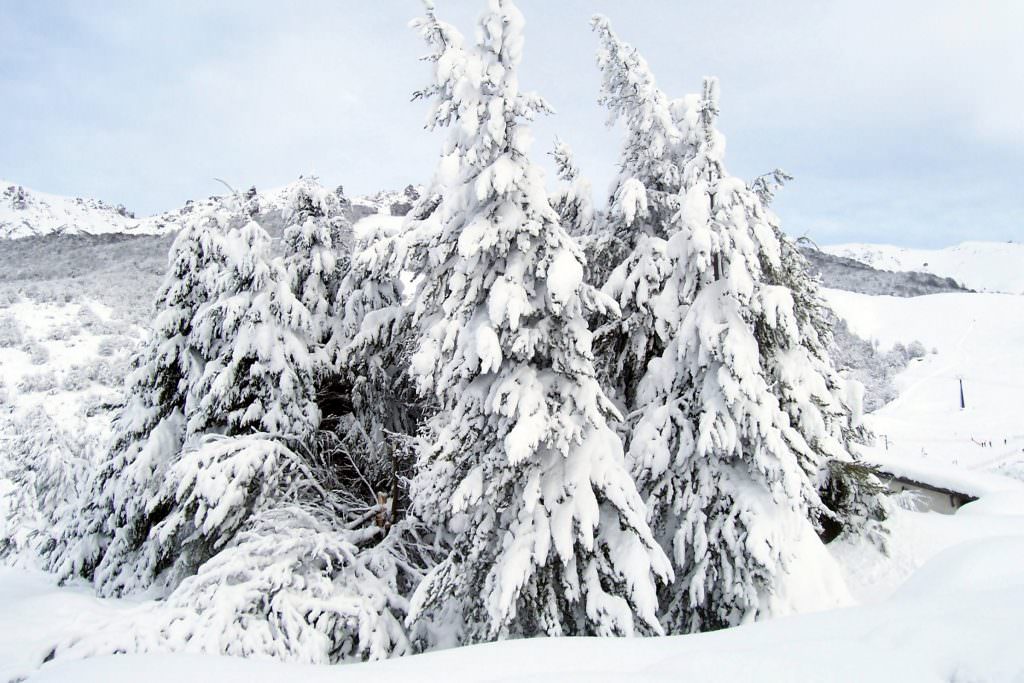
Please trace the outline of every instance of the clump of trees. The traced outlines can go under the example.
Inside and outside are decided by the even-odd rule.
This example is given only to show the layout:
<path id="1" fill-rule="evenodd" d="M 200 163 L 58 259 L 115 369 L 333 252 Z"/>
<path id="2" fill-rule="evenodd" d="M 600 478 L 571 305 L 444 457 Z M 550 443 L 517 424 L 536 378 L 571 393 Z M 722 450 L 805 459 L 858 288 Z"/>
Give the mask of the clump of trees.
<path id="1" fill-rule="evenodd" d="M 449 130 L 435 176 L 400 223 L 369 218 L 353 234 L 337 197 L 309 179 L 296 184 L 284 214 L 283 253 L 274 254 L 248 194 L 208 205 L 174 239 L 149 338 L 134 359 L 112 444 L 77 472 L 59 506 L 45 491 L 59 471 L 46 463 L 74 446 L 66 440 L 38 444 L 43 461 L 26 445 L 16 468 L 34 499 L 31 535 L 7 536 L 6 548 L 33 552 L 63 578 L 88 578 L 102 596 L 146 593 L 163 598 L 123 623 L 55 645 L 54 657 L 134 650 L 177 650 L 270 655 L 311 663 L 386 657 L 443 646 L 527 636 L 667 634 L 722 628 L 837 600 L 844 589 L 822 547 L 835 533 L 876 534 L 886 510 L 877 479 L 853 455 L 853 444 L 864 436 L 856 390 L 840 377 L 828 354 L 832 330 L 814 280 L 769 205 L 783 172 L 746 183 L 726 170 L 717 80 L 705 79 L 700 93 L 672 99 L 660 90 L 644 58 L 597 16 L 602 103 L 625 130 L 617 179 L 605 210 L 595 208 L 588 183 L 564 142 L 553 151 L 563 186 L 550 195 L 529 150 L 528 122 L 551 111 L 542 97 L 519 89 L 523 17 L 510 0 L 490 0 L 471 42 L 428 9 L 413 26 L 427 43 L 432 79 L 416 96 L 431 103 L 427 127 Z"/>

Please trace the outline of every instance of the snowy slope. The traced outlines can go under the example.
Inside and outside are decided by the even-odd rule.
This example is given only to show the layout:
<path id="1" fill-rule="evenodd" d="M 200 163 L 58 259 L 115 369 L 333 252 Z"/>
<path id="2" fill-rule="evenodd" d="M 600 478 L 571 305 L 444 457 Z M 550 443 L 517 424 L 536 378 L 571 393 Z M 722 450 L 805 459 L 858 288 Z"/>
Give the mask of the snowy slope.
<path id="1" fill-rule="evenodd" d="M 878 460 L 900 460 L 907 467 L 927 468 L 929 462 L 993 472 L 1003 465 L 1024 461 L 1024 414 L 1021 409 L 1021 397 L 1024 393 L 1024 297 L 1001 294 L 941 294 L 911 298 L 875 297 L 828 289 L 826 299 L 854 332 L 887 348 L 898 341 L 920 340 L 931 353 L 914 361 L 897 377 L 898 398 L 867 418 L 871 427 L 880 437 Z M 966 409 L 960 409 L 959 380 L 963 379 Z M 888 452 L 883 443 L 888 436 Z"/>
<path id="2" fill-rule="evenodd" d="M 965 242 L 958 245 L 937 250 L 915 249 L 885 245 L 863 244 L 845 244 L 825 246 L 821 250 L 831 254 L 854 259 L 878 269 L 898 271 L 919 271 L 952 278 L 966 287 L 979 291 L 1024 294 L 1024 244 L 995 242 Z"/>

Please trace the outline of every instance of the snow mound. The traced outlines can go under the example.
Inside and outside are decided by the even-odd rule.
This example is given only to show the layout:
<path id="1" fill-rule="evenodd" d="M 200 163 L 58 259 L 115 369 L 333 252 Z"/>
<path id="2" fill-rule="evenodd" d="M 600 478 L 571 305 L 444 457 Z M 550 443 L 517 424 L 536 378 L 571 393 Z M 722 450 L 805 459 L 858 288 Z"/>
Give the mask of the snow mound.
<path id="1" fill-rule="evenodd" d="M 1024 244 L 1012 242 L 965 242 L 958 245 L 940 249 L 915 249 L 886 245 L 862 244 L 855 243 L 826 246 L 822 248 L 826 253 L 854 259 L 878 269 L 898 271 L 918 271 L 951 278 L 965 286 L 979 291 L 1024 294 Z"/>
<path id="2" fill-rule="evenodd" d="M 956 545 L 939 553 L 913 574 L 897 592 L 895 598 L 925 598 L 945 594 L 954 594 L 966 591 L 987 591 L 1004 590 L 1024 587 L 1024 536 L 1004 536 L 977 540 Z"/>
<path id="3" fill-rule="evenodd" d="M 981 515 L 1024 516 L 1024 490 L 1020 491 L 1008 491 L 990 494 L 964 506 L 958 511 L 957 515 Z"/>
<path id="4" fill-rule="evenodd" d="M 345 665 L 343 669 L 254 660 L 188 655 L 112 656 L 46 664 L 30 681 L 135 682 L 143 670 L 151 683 L 203 680 L 254 683 L 294 680 L 316 683 L 343 679 L 350 683 L 502 682 L 507 683 L 655 681 L 853 681 L 876 680 L 927 681 L 1012 681 L 1024 675 L 1024 651 L 1018 646 L 1020 615 L 1024 607 L 1024 541 L 1019 526 L 1004 526 L 997 517 L 936 515 L 904 512 L 899 514 L 908 539 L 924 533 L 944 541 L 945 550 L 912 559 L 925 563 L 898 593 L 885 602 L 790 617 L 703 634 L 656 638 L 540 638 L 492 643 L 367 664 Z M 28 599 L 35 605 L 59 605 L 64 590 L 39 586 Z M 0 614 L 0 629 L 10 626 L 23 614 Z M 11 629 L 14 645 L 32 639 Z M 876 554 L 879 565 L 892 565 L 893 558 Z M 1000 528 L 1005 536 L 988 536 Z"/>

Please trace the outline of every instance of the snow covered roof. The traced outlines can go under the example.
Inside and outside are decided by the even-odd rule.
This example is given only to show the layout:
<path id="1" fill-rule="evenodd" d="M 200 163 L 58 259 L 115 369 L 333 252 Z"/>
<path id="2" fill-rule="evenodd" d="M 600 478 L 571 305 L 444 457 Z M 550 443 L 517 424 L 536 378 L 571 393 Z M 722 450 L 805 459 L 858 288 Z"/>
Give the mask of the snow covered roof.
<path id="1" fill-rule="evenodd" d="M 958 466 L 911 456 L 887 457 L 884 453 L 872 452 L 865 454 L 864 459 L 884 472 L 895 477 L 945 491 L 962 494 L 974 498 L 992 494 L 1012 491 L 1024 494 L 1024 482 L 987 471 L 971 470 Z"/>

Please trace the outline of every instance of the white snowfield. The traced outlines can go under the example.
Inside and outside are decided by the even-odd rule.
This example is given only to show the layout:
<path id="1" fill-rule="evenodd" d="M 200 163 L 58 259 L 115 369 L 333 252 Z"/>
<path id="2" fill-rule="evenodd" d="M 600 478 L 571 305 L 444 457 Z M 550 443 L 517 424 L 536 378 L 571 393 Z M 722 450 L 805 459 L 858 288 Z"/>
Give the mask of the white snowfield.
<path id="1" fill-rule="evenodd" d="M 897 378 L 898 398 L 869 417 L 869 423 L 880 439 L 868 457 L 881 463 L 889 463 L 910 475 L 930 471 L 933 484 L 955 478 L 966 493 L 974 495 L 998 491 L 1017 482 L 1000 481 L 993 472 L 1024 460 L 1024 356 L 1024 297 L 1004 294 L 941 294 L 910 298 L 869 296 L 827 289 L 827 300 L 855 333 L 886 348 L 897 342 L 921 341 L 929 354 L 915 361 Z M 960 409 L 960 383 L 962 379 L 966 408 Z"/>
<path id="2" fill-rule="evenodd" d="M 256 683 L 276 681 L 427 682 L 698 681 L 1024 681 L 1024 649 L 1019 646 L 1019 629 L 1024 620 L 1024 484 L 1000 473 L 1024 462 L 1024 415 L 1020 398 L 1024 391 L 1024 297 L 996 294 L 944 294 L 906 299 L 826 291 L 827 298 L 854 331 L 885 346 L 919 339 L 930 353 L 899 375 L 900 398 L 866 419 L 882 438 L 864 453 L 873 460 L 912 471 L 915 477 L 981 496 L 953 516 L 896 509 L 890 521 L 887 555 L 865 541 L 833 543 L 817 568 L 838 566 L 853 606 L 788 617 L 714 633 L 649 639 L 539 639 L 482 645 L 381 662 L 327 668 L 189 654 L 147 654 L 39 664 L 56 641 L 92 629 L 140 603 L 134 600 L 97 600 L 87 586 L 56 587 L 51 576 L 29 569 L 0 569 L 0 683 L 22 677 L 31 681 L 214 681 Z M 22 395 L 16 387 L 32 365 L 22 351 L 11 348 L 0 354 L 0 368 L 18 405 L 34 401 L 70 420 L 72 412 L 59 407 L 71 393 Z M 47 340 L 50 331 L 82 316 L 77 306 L 45 306 L 34 312 L 24 302 L 7 310 L 25 324 L 24 335 Z M 93 347 L 84 330 L 77 336 L 48 341 L 51 359 L 39 369 L 62 373 L 73 348 L 85 351 Z M 966 409 L 959 409 L 959 380 L 965 384 Z"/>
<path id="3" fill-rule="evenodd" d="M 913 249 L 888 245 L 862 244 L 855 243 L 823 246 L 821 250 L 834 255 L 851 258 L 879 269 L 895 271 L 919 271 L 952 278 L 965 287 L 979 291 L 1018 294 L 1024 294 L 1024 244 L 1012 242 L 966 242 L 941 249 Z"/>

